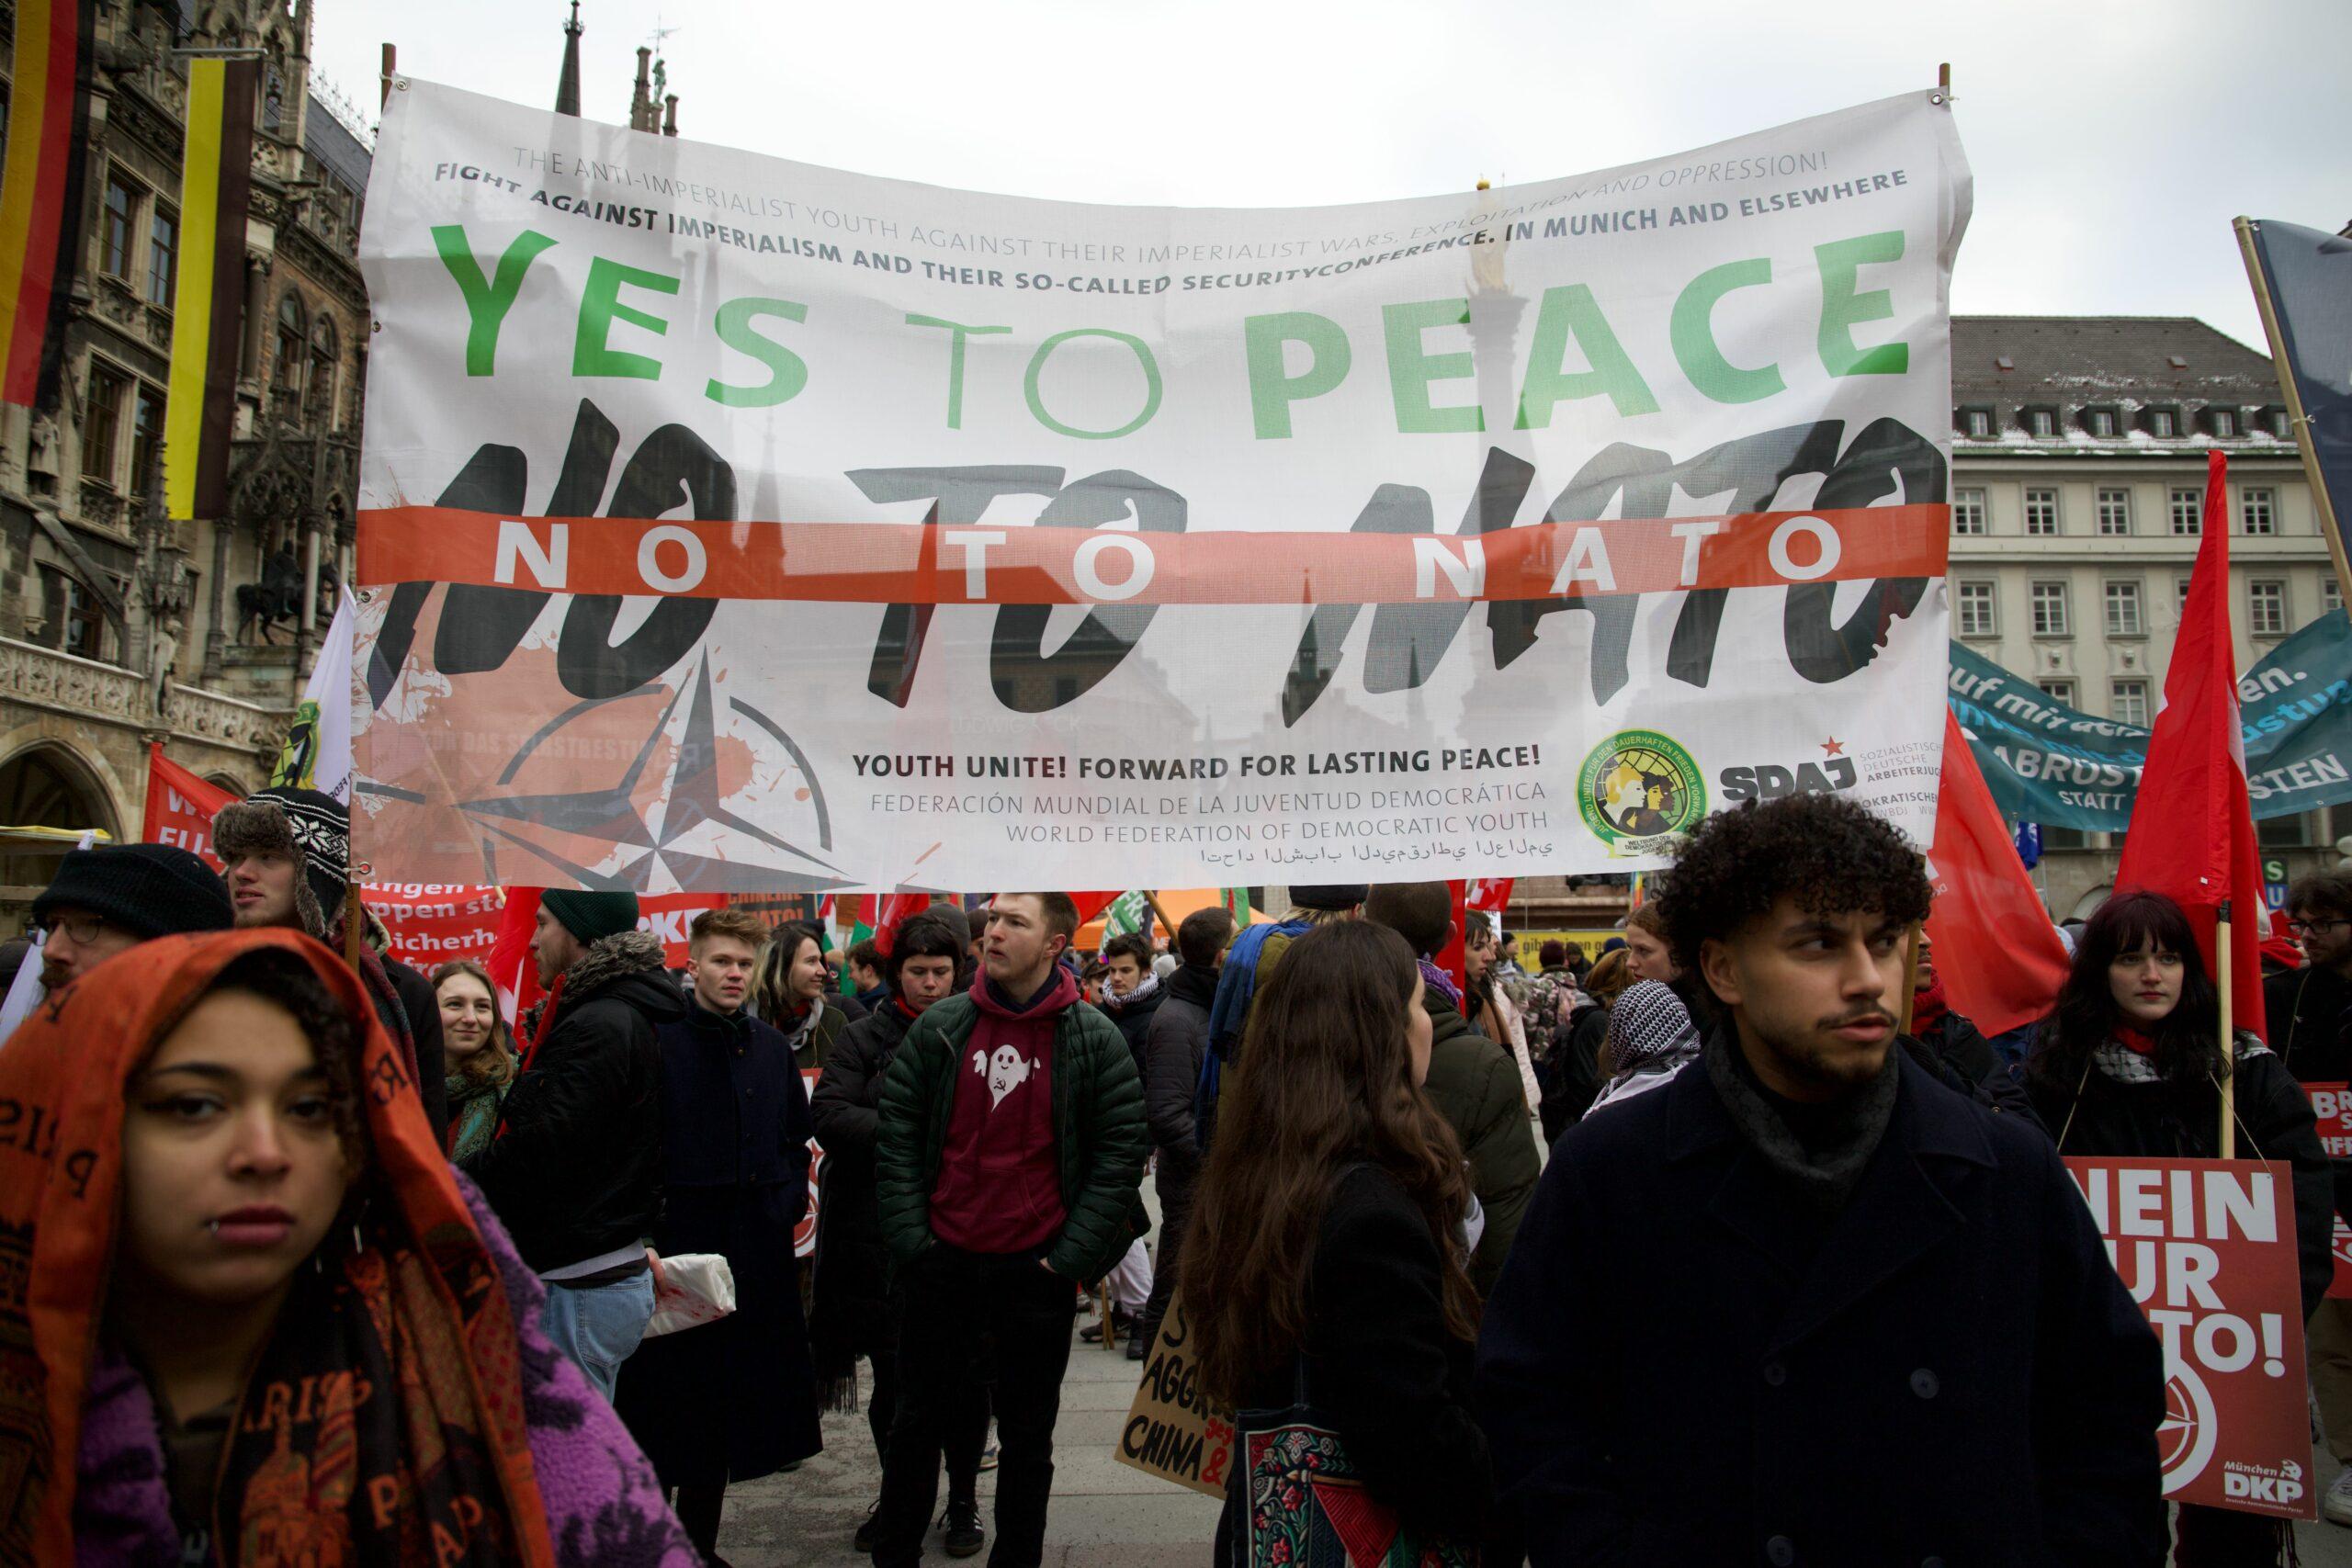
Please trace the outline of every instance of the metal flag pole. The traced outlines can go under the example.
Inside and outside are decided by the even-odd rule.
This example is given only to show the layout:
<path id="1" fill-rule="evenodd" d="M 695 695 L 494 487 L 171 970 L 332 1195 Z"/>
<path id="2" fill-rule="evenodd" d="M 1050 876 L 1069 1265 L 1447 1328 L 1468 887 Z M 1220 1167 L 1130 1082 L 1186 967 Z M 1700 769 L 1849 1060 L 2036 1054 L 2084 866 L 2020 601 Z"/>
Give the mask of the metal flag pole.
<path id="1" fill-rule="evenodd" d="M 2233 222 L 2256 299 L 2310 490 L 2340 586 L 2352 591 L 2352 570 L 2309 429 L 2308 419 L 2289 358 L 2275 304 L 2256 246 L 2256 221 L 2240 215 Z"/>
<path id="2" fill-rule="evenodd" d="M 2232 902 L 2224 899 L 2218 907 L 2215 948 L 2218 975 L 2221 1116 L 2217 1157 L 2226 1161 L 2234 1157 L 2234 1089 L 2232 957 Z"/>

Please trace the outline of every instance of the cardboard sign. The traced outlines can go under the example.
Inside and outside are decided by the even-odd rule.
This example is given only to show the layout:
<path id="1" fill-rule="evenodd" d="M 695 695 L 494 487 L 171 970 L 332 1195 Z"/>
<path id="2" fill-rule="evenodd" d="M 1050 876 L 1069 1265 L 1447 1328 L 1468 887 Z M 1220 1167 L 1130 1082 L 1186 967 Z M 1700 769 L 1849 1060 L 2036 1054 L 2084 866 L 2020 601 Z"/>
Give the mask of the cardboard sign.
<path id="1" fill-rule="evenodd" d="M 2171 1500 L 2290 1518 L 2315 1519 L 2298 1263 L 2290 1168 L 2278 1163 L 2074 1156 L 2066 1159 L 2122 1280 L 2157 1334 L 2165 1351 L 2166 1411 L 2158 1433 L 2165 1496 Z"/>
<path id="2" fill-rule="evenodd" d="M 1220 1499 L 1225 1498 L 1236 1438 L 1230 1412 L 1214 1409 L 1199 1387 L 1197 1368 L 1189 1351 L 1189 1327 L 1180 1295 L 1170 1300 L 1114 1453 L 1115 1459 L 1132 1468 Z"/>
<path id="3" fill-rule="evenodd" d="M 2308 1082 L 2301 1085 L 2312 1101 L 2320 1140 L 2333 1159 L 2352 1160 L 2352 1089 L 2343 1082 Z M 2352 1299 L 2352 1229 L 2339 1214 L 2334 1217 L 2332 1247 L 2335 1272 L 2326 1294 L 2333 1299 Z"/>
<path id="4" fill-rule="evenodd" d="M 813 1135 L 808 1141 L 811 1157 L 808 1172 L 808 1201 L 807 1210 L 794 1231 L 794 1256 L 797 1258 L 813 1258 L 818 1232 L 818 1215 L 820 1191 L 820 1176 L 825 1152 Z M 805 1094 L 812 1100 L 821 1072 L 820 1068 L 801 1068 Z"/>

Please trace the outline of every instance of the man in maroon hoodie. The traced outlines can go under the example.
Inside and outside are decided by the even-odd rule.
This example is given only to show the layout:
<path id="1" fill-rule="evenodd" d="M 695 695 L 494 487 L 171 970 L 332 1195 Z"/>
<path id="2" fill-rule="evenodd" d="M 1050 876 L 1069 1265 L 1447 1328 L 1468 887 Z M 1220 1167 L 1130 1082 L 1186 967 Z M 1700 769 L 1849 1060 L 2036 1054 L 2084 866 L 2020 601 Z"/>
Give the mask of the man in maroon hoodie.
<path id="1" fill-rule="evenodd" d="M 994 900 L 978 977 L 968 993 L 934 1005 L 915 1021 L 889 1066 L 881 1095 L 876 1147 L 878 1218 L 899 1280 L 900 1401 L 889 1438 L 873 1554 L 878 1568 L 917 1564 L 937 1488 L 944 1421 L 977 1375 L 983 1337 L 996 1344 L 994 1406 L 1001 1448 L 990 1568 L 1035 1568 L 1041 1560 L 1052 1477 L 1052 1436 L 1070 1343 L 1074 1284 L 1099 1280 L 1146 1228 L 1138 1188 L 1148 1145 L 1141 1087 L 1123 1035 L 1102 1013 L 1080 1001 L 1076 978 L 1058 962 L 1077 931 L 1076 909 L 1065 893 L 1001 894 Z"/>

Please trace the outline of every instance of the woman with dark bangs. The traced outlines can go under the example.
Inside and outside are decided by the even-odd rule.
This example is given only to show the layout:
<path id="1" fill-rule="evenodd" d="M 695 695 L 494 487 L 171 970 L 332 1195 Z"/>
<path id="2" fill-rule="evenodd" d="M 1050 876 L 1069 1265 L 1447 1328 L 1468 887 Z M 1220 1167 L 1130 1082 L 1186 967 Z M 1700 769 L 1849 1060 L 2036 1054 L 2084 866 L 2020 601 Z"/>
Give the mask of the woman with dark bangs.
<path id="1" fill-rule="evenodd" d="M 2219 998 L 2186 915 L 2173 899 L 2150 891 L 2111 897 L 2080 932 L 2070 976 L 2026 1066 L 2028 1092 L 2062 1154 L 2209 1159 L 2220 1156 Z M 2311 1101 L 2275 1055 L 2255 1034 L 2238 1032 L 2233 1053 L 2236 1157 L 2290 1162 L 2304 1313 L 2308 1317 L 2332 1280 L 2333 1183 L 2328 1157 L 2316 1134 Z M 2181 1507 L 2176 1562 L 2197 1568 L 2253 1568 L 2280 1562 L 2285 1526 L 2276 1519 L 2206 1507 Z"/>
<path id="2" fill-rule="evenodd" d="M 1456 1138 L 1421 1092 L 1432 1036 L 1418 962 L 1406 941 L 1384 926 L 1348 920 L 1301 934 L 1254 998 L 1238 1061 L 1221 1095 L 1220 1133 L 1202 1171 L 1183 1249 L 1179 1292 L 1209 1397 L 1238 1410 L 1286 1408 L 1299 1392 L 1330 1419 L 1373 1499 L 1394 1509 L 1406 1530 L 1476 1544 L 1486 1527 L 1494 1491 L 1487 1444 L 1466 1402 L 1477 1314 L 1463 1225 L 1471 1201 L 1467 1170 Z M 1246 1454 L 1237 1449 L 1216 1560 L 1239 1562 L 1251 1524 Z"/>
<path id="3" fill-rule="evenodd" d="M 700 1561 L 662 1500 L 651 1471 L 605 1403 L 538 1328 L 543 1292 L 476 1190 L 445 1161 L 401 1050 L 382 1029 L 356 976 L 328 949 L 293 930 L 265 928 L 147 942 L 110 961 L 100 985 L 76 984 L 51 997 L 0 1052 L 0 1100 L 50 1131 L 0 1145 L 0 1562 L 112 1564 L 300 1562 L 317 1568 L 375 1562 L 692 1565 Z"/>

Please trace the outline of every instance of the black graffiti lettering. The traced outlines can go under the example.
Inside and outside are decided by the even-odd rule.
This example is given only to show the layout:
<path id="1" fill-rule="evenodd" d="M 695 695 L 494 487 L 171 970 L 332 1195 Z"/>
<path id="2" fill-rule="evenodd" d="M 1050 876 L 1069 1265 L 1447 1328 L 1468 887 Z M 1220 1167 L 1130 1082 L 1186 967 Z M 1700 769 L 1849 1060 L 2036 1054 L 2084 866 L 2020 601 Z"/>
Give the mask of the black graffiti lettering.
<path id="1" fill-rule="evenodd" d="M 1066 470 L 1051 466 L 993 465 L 954 468 L 874 468 L 849 471 L 847 477 L 871 500 L 880 504 L 926 499 L 933 503 L 926 524 L 977 525 L 992 501 L 1006 494 L 1054 496 L 1061 488 Z M 934 606 L 894 604 L 885 609 L 868 676 L 868 691 L 903 708 L 908 704 L 933 617 Z M 937 566 L 936 530 L 925 536 L 919 559 L 925 568 Z"/>
<path id="2" fill-rule="evenodd" d="M 1833 583 L 1801 584 L 1788 590 L 1783 614 L 1784 641 L 1792 665 L 1803 678 L 1819 683 L 1832 683 L 1867 666 L 1883 648 L 1893 623 L 1915 611 L 1926 591 L 1928 579 L 1910 578 L 1872 581 L 1844 624 L 1832 626 Z M 1915 504 L 1945 500 L 1946 468 L 1941 455 L 1930 443 L 1894 419 L 1879 419 L 1864 429 L 1825 478 L 1813 504 L 1823 509 L 1864 507 L 1900 489 L 1902 501 Z"/>
<path id="3" fill-rule="evenodd" d="M 1001 704 L 1018 712 L 1046 712 L 1075 700 L 1115 671 L 1152 622 L 1158 605 L 1095 605 L 1054 654 L 1045 653 L 1043 642 L 1052 607 L 1009 604 L 999 608 L 991 647 L 991 684 Z M 1090 528 L 1134 515 L 1140 533 L 1182 533 L 1188 525 L 1185 498 L 1131 471 L 1110 470 L 1091 475 L 1060 490 L 1037 517 L 1035 525 Z"/>
<path id="4" fill-rule="evenodd" d="M 665 596 L 622 643 L 610 640 L 624 602 L 619 595 L 573 596 L 558 637 L 557 671 L 563 687 L 582 699 L 622 696 L 654 680 L 696 645 L 717 612 L 717 600 Z M 737 496 L 734 471 L 700 436 L 681 424 L 654 429 L 630 456 L 605 516 L 651 520 L 687 503 L 696 520 L 733 520 Z M 503 668 L 552 595 L 545 592 L 460 583 L 450 588 L 435 637 L 434 665 L 445 674 L 477 673 Z M 593 402 L 582 400 L 547 516 L 594 516 L 617 447 L 617 430 Z M 528 460 L 519 448 L 485 443 L 437 498 L 443 507 L 521 517 L 528 496 Z M 429 581 L 396 584 L 368 668 L 371 699 L 379 705 L 389 695 L 413 645 L 418 617 L 435 585 Z"/>
<path id="5" fill-rule="evenodd" d="M 503 665 L 553 595 L 547 592 L 459 583 L 449 588 L 435 637 L 435 663 L 443 673 L 453 675 L 492 670 Z M 594 516 L 601 501 L 618 443 L 618 429 L 590 400 L 582 400 L 547 515 L 560 517 Z M 524 474 L 519 471 L 513 478 L 512 501 L 503 506 L 473 509 L 519 513 L 524 504 Z"/>
<path id="6" fill-rule="evenodd" d="M 616 646 L 610 639 L 624 602 L 618 595 L 575 596 L 566 615 L 557 649 L 558 676 L 566 689 L 580 698 L 613 697 L 633 691 L 659 676 L 696 646 L 718 610 L 717 599 L 664 596 L 628 637 Z M 682 424 L 656 428 L 639 446 L 622 474 L 606 515 L 652 520 L 689 502 L 695 520 L 733 520 L 737 510 L 734 470 L 696 434 Z"/>

